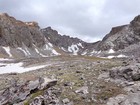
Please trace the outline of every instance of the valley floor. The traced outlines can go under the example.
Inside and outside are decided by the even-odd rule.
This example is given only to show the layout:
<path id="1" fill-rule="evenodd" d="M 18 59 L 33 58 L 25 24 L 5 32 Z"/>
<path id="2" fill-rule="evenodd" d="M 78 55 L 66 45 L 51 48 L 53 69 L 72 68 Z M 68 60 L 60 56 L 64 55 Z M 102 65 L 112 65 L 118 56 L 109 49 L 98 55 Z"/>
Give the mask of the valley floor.
<path id="1" fill-rule="evenodd" d="M 57 85 L 55 87 L 60 89 L 62 91 L 60 96 L 60 100 L 67 99 L 75 105 L 104 105 L 110 97 L 116 96 L 124 92 L 121 88 L 121 87 L 116 84 L 106 81 L 102 80 L 104 79 L 99 79 L 99 75 L 105 72 L 110 70 L 112 67 L 116 67 L 122 65 L 122 60 L 111 60 L 93 57 L 77 56 L 57 56 L 59 57 L 37 58 L 32 58 L 16 60 L 10 60 L 0 61 L 2 66 L 0 67 L 2 71 L 0 73 L 2 73 L 6 72 L 5 70 L 9 70 L 14 72 L 10 73 L 0 74 L 0 89 L 3 89 L 9 86 L 10 86 L 12 80 L 18 80 L 18 82 L 21 82 L 29 80 L 34 80 L 39 77 L 47 77 L 53 79 L 57 79 L 58 81 Z M 13 66 L 5 66 L 6 68 L 7 69 L 3 70 L 4 68 L 4 64 L 11 65 L 15 65 Z M 21 66 L 20 63 L 24 67 L 19 67 Z M 23 72 L 24 68 L 26 72 Z M 16 73 L 16 71 L 18 72 L 20 73 Z M 32 70 L 34 71 L 29 71 Z"/>

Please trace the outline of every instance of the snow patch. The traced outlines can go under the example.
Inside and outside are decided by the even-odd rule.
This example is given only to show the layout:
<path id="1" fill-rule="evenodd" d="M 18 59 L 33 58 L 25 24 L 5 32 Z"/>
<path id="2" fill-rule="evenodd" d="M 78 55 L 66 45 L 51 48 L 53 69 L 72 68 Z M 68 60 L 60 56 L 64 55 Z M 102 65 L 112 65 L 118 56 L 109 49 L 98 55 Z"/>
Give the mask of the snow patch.
<path id="1" fill-rule="evenodd" d="M 116 56 L 108 56 L 107 58 L 111 59 L 115 57 Z"/>
<path id="2" fill-rule="evenodd" d="M 35 50 L 39 55 L 40 53 L 36 47 Z"/>
<path id="3" fill-rule="evenodd" d="M 44 50 L 50 50 L 50 48 L 46 43 L 45 46 Z"/>
<path id="4" fill-rule="evenodd" d="M 35 48 L 36 53 L 37 53 L 41 56 L 43 57 L 47 57 L 48 56 L 44 55 L 41 53 L 39 51 L 34 44 Z"/>
<path id="5" fill-rule="evenodd" d="M 112 56 L 104 57 L 105 58 L 110 58 L 108 59 L 117 58 L 124 58 L 128 57 L 122 54 L 116 56 Z"/>
<path id="6" fill-rule="evenodd" d="M 57 51 L 53 49 L 53 45 L 50 43 L 46 44 L 45 45 L 45 49 L 43 50 L 49 50 L 55 55 L 60 55 Z"/>
<path id="7" fill-rule="evenodd" d="M 116 52 L 112 49 L 111 49 L 107 52 L 110 53 L 114 53 Z"/>
<path id="8" fill-rule="evenodd" d="M 81 43 L 76 44 L 82 48 L 84 48 Z"/>
<path id="9" fill-rule="evenodd" d="M 12 57 L 12 55 L 10 51 L 10 47 L 9 46 L 7 47 L 3 47 L 3 48 L 9 56 L 10 57 Z"/>
<path id="10" fill-rule="evenodd" d="M 68 51 L 71 52 L 73 52 L 73 55 L 77 55 L 77 54 L 79 50 L 78 46 L 73 44 L 72 45 L 68 47 Z"/>
<path id="11" fill-rule="evenodd" d="M 28 49 L 27 48 L 26 46 L 25 48 L 25 52 L 26 50 L 27 55 L 31 55 Z"/>
<path id="12" fill-rule="evenodd" d="M 15 59 L 2 58 L 0 58 L 0 61 L 11 61 Z"/>
<path id="13" fill-rule="evenodd" d="M 100 54 L 102 52 L 100 51 L 93 50 L 91 53 L 92 54 Z"/>
<path id="14" fill-rule="evenodd" d="M 122 54 L 121 54 L 116 57 L 121 58 L 123 58 L 128 57 Z"/>
<path id="15" fill-rule="evenodd" d="M 17 49 L 22 50 L 20 51 L 24 52 L 25 56 L 27 56 L 28 55 L 26 51 L 22 48 L 18 47 Z"/>
<path id="16" fill-rule="evenodd" d="M 68 52 L 64 49 L 66 48 L 61 47 L 61 49 L 66 52 Z"/>
<path id="17" fill-rule="evenodd" d="M 51 47 L 52 47 L 54 46 L 50 43 L 47 44 Z"/>
<path id="18" fill-rule="evenodd" d="M 0 67 L 1 65 L 0 70 L 0 74 L 7 73 L 13 73 L 18 72 L 16 73 L 21 73 L 33 70 L 42 69 L 40 68 L 45 68 L 45 67 L 50 65 L 51 64 L 45 65 L 47 64 L 43 65 L 42 65 L 30 67 L 24 68 L 26 67 L 22 67 L 23 65 L 23 63 L 21 62 L 19 63 L 12 63 L 8 64 L 4 63 L 0 63 Z"/>
<path id="19" fill-rule="evenodd" d="M 87 53 L 88 52 L 84 52 L 80 55 L 86 55 Z"/>
<path id="20" fill-rule="evenodd" d="M 57 51 L 53 49 L 52 52 L 52 53 L 56 55 L 60 55 Z"/>

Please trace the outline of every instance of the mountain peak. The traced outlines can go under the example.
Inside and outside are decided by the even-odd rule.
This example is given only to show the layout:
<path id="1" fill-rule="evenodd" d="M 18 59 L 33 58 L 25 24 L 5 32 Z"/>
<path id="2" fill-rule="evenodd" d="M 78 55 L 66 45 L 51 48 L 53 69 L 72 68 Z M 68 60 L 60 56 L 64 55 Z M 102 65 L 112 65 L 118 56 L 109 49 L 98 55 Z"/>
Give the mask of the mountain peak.
<path id="1" fill-rule="evenodd" d="M 140 26 L 140 15 L 136 16 L 130 23 L 131 25 L 136 27 L 139 26 Z"/>

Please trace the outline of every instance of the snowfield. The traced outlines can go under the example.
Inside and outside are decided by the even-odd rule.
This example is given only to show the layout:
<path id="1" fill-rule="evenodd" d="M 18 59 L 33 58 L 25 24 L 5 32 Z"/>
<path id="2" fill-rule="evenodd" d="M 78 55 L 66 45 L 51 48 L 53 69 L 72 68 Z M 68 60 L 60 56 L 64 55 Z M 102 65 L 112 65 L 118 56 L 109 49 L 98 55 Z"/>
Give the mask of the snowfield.
<path id="1" fill-rule="evenodd" d="M 18 62 L 20 63 L 0 63 L 0 74 L 7 73 L 21 73 L 25 72 L 39 69 L 44 68 L 47 66 L 51 65 L 50 64 L 46 65 L 47 64 L 43 65 L 28 67 L 23 67 L 23 62 Z"/>

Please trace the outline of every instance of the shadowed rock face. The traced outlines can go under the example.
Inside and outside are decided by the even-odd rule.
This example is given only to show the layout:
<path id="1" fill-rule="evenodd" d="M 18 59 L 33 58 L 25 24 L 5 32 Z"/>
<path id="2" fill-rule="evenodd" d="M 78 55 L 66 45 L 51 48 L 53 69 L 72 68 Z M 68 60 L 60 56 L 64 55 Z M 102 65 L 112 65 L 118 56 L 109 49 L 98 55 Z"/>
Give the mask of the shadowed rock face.
<path id="1" fill-rule="evenodd" d="M 27 22 L 25 23 L 21 21 L 17 20 L 14 18 L 9 16 L 8 14 L 4 13 L 2 14 L 0 14 L 0 45 L 3 46 L 20 47 L 24 44 L 25 45 L 28 47 L 32 47 L 33 45 L 33 44 L 39 47 L 43 46 L 45 43 L 44 37 L 43 36 L 39 29 L 39 27 L 37 23 L 35 22 Z"/>

